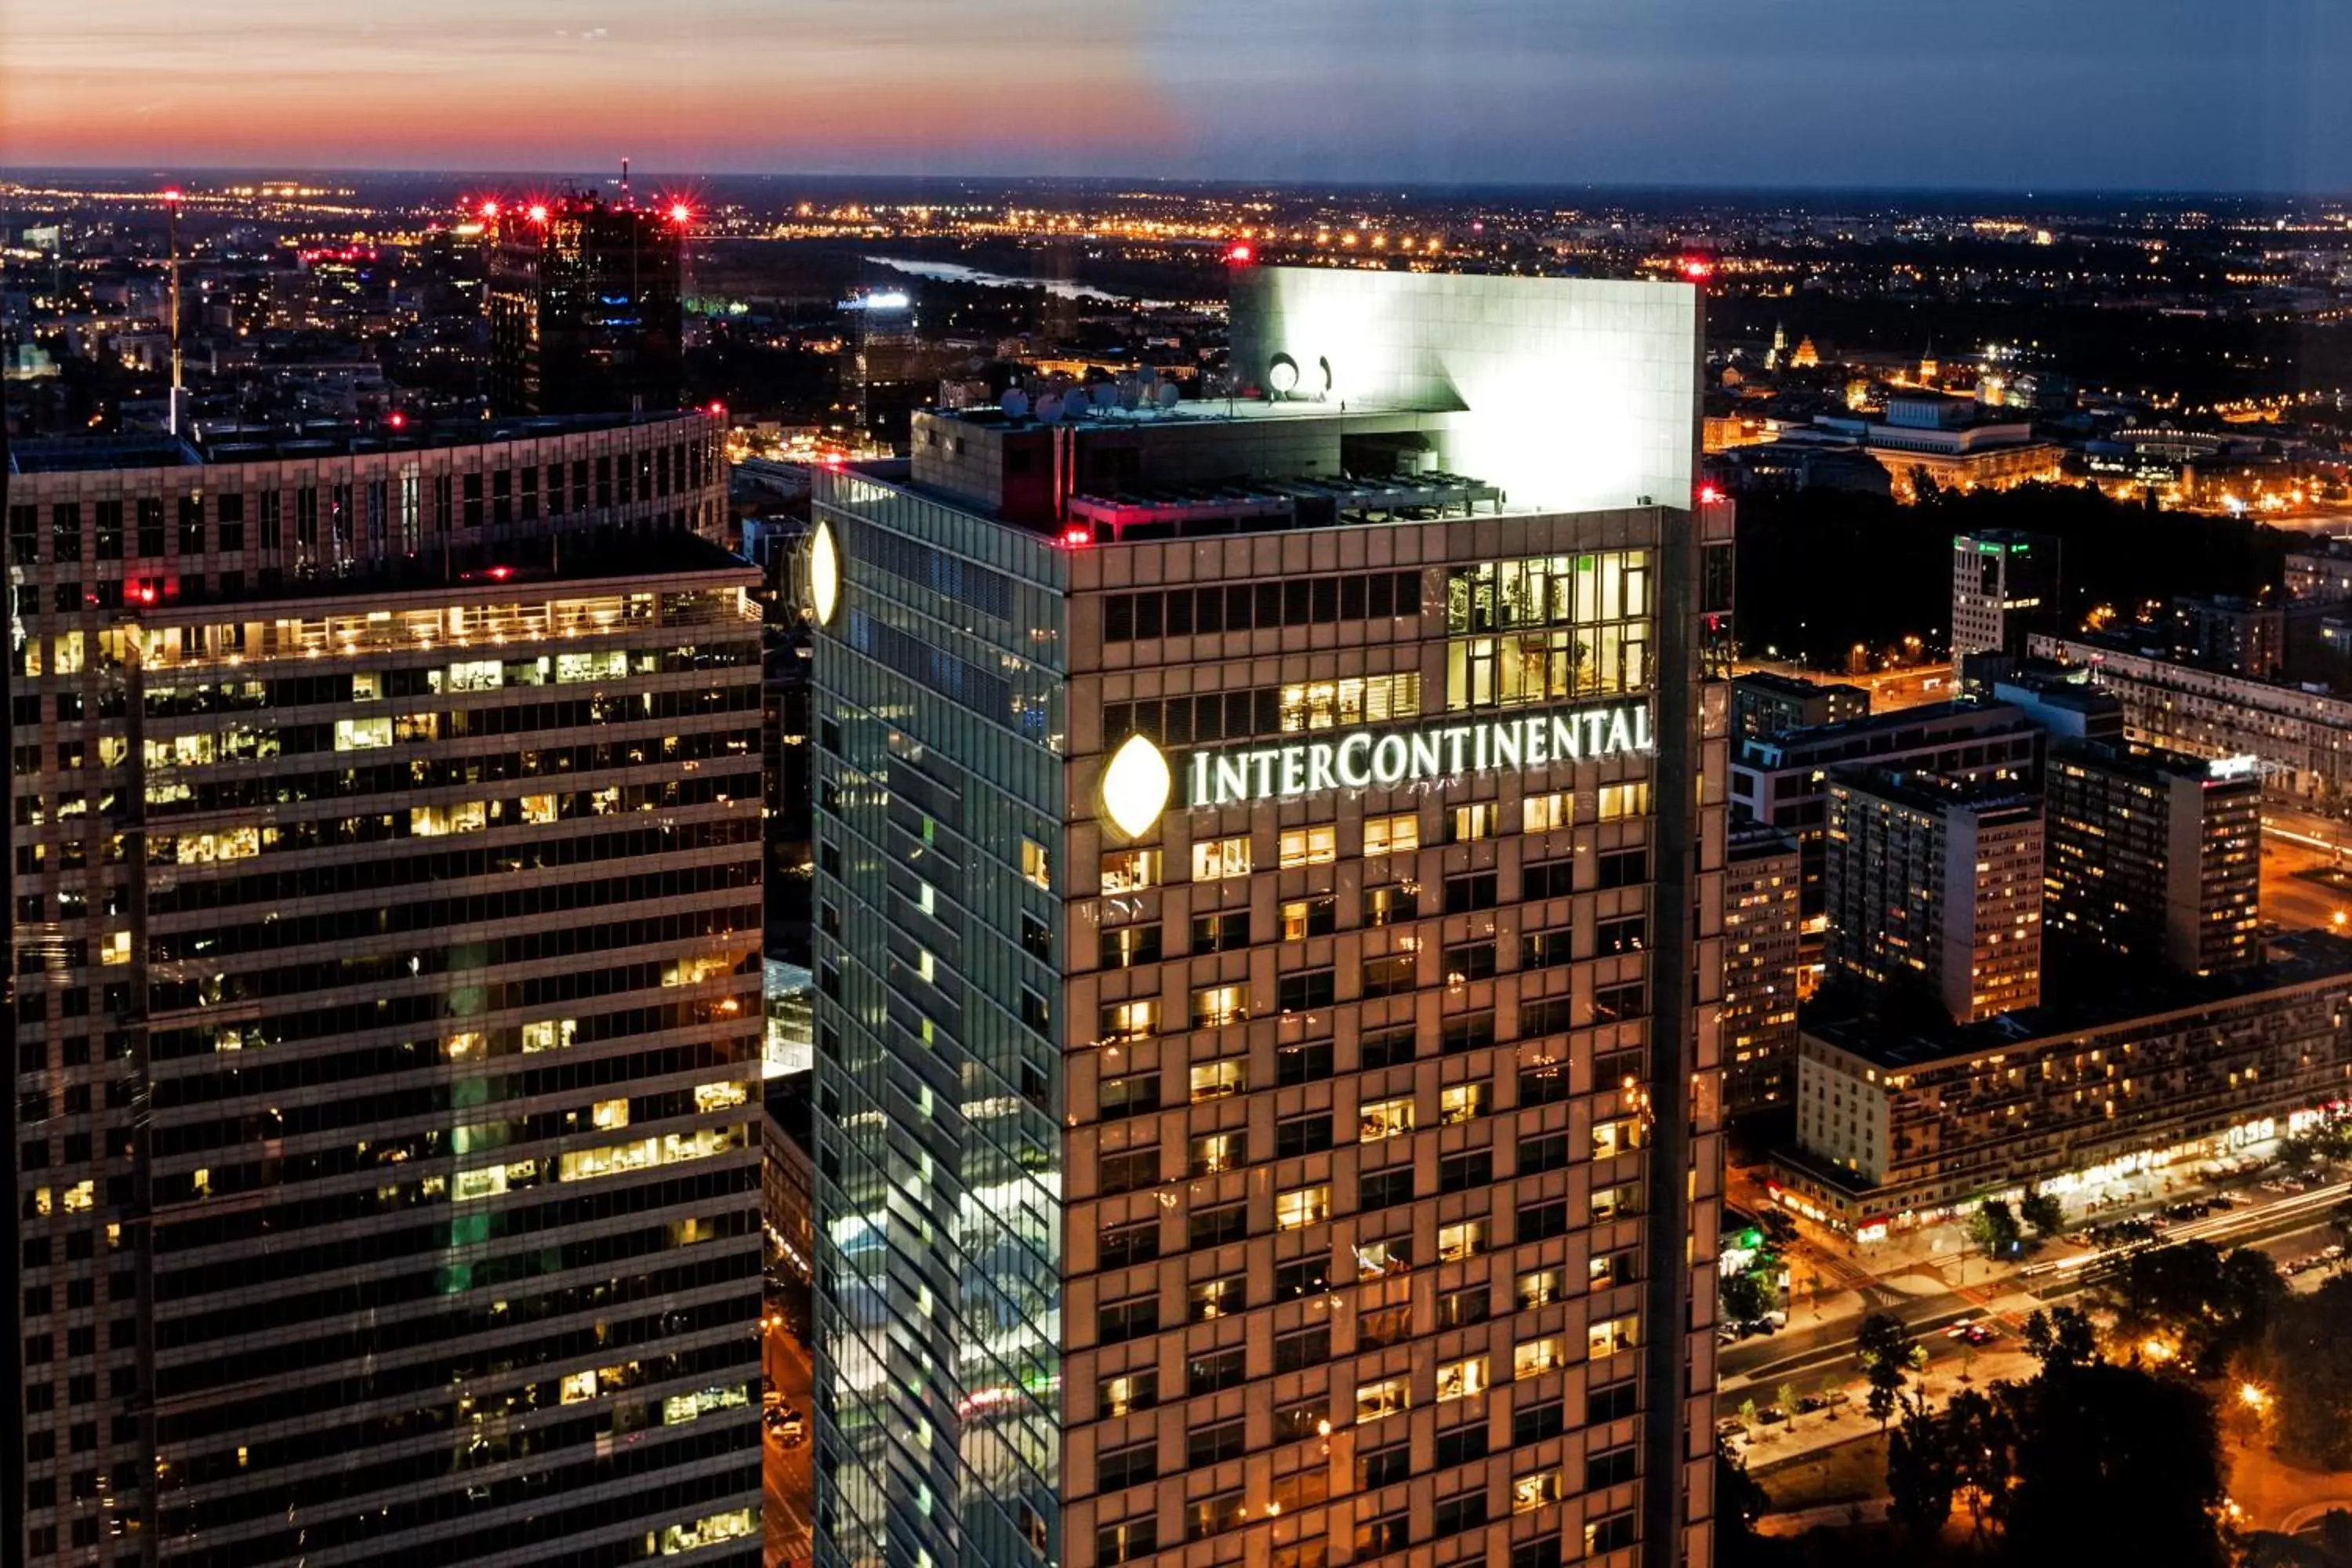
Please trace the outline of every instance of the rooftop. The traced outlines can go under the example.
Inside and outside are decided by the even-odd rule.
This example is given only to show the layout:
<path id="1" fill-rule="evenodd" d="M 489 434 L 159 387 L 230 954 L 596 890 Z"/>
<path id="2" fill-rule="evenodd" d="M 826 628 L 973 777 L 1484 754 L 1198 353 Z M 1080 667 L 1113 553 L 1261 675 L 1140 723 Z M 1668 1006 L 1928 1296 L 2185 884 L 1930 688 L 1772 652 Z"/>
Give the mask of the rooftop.
<path id="1" fill-rule="evenodd" d="M 1952 700 L 1876 713 L 1828 724 L 1801 727 L 1773 736 L 1749 738 L 1743 742 L 1738 761 L 1752 766 L 1773 768 L 1800 765 L 1817 766 L 1842 761 L 1865 763 L 1872 757 L 1926 742 L 1895 743 L 1908 731 L 1930 731 L 1947 727 L 1952 734 L 2034 728 L 2029 717 L 2009 703 Z"/>
<path id="2" fill-rule="evenodd" d="M 1901 1071 L 1947 1060 L 2015 1050 L 2033 1041 L 2072 1039 L 2133 1022 L 2221 1005 L 2352 974 L 2352 940 L 2322 931 L 2305 931 L 2271 939 L 2263 968 L 2197 978 L 2151 965 L 2118 984 L 2114 970 L 2100 967 L 2096 983 L 2066 986 L 2063 970 L 2047 976 L 2042 1004 L 1969 1025 L 1921 1023 L 1917 1018 L 1891 1028 L 1885 1020 L 1850 1013 L 1824 1022 L 1809 1016 L 1800 1025 L 1804 1034 L 1883 1068 Z"/>
<path id="3" fill-rule="evenodd" d="M 2063 740 L 2053 744 L 2052 761 L 2073 761 L 2150 782 L 2178 778 L 2203 784 L 2239 783 L 2256 787 L 2261 774 L 2238 759 L 2211 760 L 2163 750 L 2133 747 L 2113 741 Z"/>
<path id="4" fill-rule="evenodd" d="M 1734 676 L 1734 684 L 1802 699 L 1832 692 L 1860 692 L 1862 689 L 1847 683 L 1817 681 L 1766 670 L 1754 670 Z"/>
<path id="5" fill-rule="evenodd" d="M 1877 798 L 1924 812 L 1940 813 L 1956 805 L 1981 815 L 2020 808 L 2040 813 L 2041 795 L 2003 778 L 1979 781 L 1948 777 L 1919 769 L 1893 769 L 1864 765 L 1833 768 L 1831 781 Z"/>
<path id="6" fill-rule="evenodd" d="M 19 438 L 10 445 L 10 471 L 24 473 L 66 472 L 179 467 L 457 447 L 590 432 L 686 419 L 704 412 L 693 409 L 637 414 L 623 413 L 563 416 L 525 416 L 419 424 L 397 431 L 355 427 L 347 421 L 320 421 L 282 426 L 199 425 L 193 439 L 166 435 L 79 436 Z"/>

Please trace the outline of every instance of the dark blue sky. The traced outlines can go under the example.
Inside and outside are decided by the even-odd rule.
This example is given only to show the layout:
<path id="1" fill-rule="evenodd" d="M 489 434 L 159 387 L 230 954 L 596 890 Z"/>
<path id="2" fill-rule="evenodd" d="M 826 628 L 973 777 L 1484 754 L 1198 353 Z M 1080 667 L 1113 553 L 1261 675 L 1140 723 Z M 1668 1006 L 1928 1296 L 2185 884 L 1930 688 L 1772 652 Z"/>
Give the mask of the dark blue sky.
<path id="1" fill-rule="evenodd" d="M 0 5 L 0 162 L 188 166 L 276 163 L 300 167 L 602 168 L 626 153 L 643 168 L 685 172 L 1104 174 L 1394 181 L 2352 191 L 2352 0 L 418 0 L 363 7 L 294 0 L 206 0 L 203 26 L 166 26 L 164 1 L 9 0 Z"/>

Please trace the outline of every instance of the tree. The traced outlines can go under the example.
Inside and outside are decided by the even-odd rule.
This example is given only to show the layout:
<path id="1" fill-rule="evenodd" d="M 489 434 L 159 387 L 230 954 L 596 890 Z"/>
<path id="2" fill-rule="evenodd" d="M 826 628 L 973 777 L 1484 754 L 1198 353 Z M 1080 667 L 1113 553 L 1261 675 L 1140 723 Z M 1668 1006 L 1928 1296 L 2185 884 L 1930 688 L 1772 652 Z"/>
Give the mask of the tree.
<path id="1" fill-rule="evenodd" d="M 1777 1208 L 1764 1208 L 1758 1217 L 1758 1226 L 1765 1237 L 1768 1250 L 1778 1252 L 1786 1250 L 1797 1238 L 1798 1228 L 1793 1218 L 1785 1212 Z"/>
<path id="2" fill-rule="evenodd" d="M 1969 1222 L 1968 1235 L 1987 1259 L 2014 1256 L 2020 1245 L 2021 1231 L 2016 1215 L 2006 1201 L 1989 1199 L 1979 1204 Z"/>
<path id="3" fill-rule="evenodd" d="M 2089 1316 L 2079 1309 L 2063 1305 L 2046 1310 L 2036 1310 L 2026 1321 L 2023 1337 L 2027 1348 L 2043 1366 L 2084 1364 L 2096 1357 L 2095 1331 Z"/>
<path id="4" fill-rule="evenodd" d="M 2304 1135 L 2291 1135 L 2281 1140 L 2278 1148 L 2278 1159 L 2281 1165 L 2290 1175 L 2300 1176 L 2309 1173 L 2318 1162 L 2319 1151 L 2314 1140 Z"/>
<path id="5" fill-rule="evenodd" d="M 1933 1541 L 1950 1516 L 1956 1487 L 1956 1466 L 1947 1426 L 1921 1397 L 1902 1398 L 1902 1421 L 1888 1437 L 1887 1480 L 1892 1512 L 1919 1542 Z"/>
<path id="6" fill-rule="evenodd" d="M 2328 1470 L 2352 1468 L 2352 1336 L 2342 1326 L 2352 1320 L 2352 1278 L 2334 1278 L 2310 1297 L 2291 1297 L 2278 1305 L 2258 1353 L 2248 1356 L 2245 1370 L 2250 1379 L 2268 1388 L 2273 1401 L 2276 1440 L 2281 1450 L 2302 1464 Z"/>
<path id="7" fill-rule="evenodd" d="M 2176 1345 L 2182 1363 L 2200 1376 L 2219 1375 L 2234 1354 L 2262 1339 L 2273 1308 L 2286 1298 L 2285 1285 L 2266 1253 L 2242 1247 L 2225 1256 L 2209 1242 L 2194 1241 L 2134 1254 L 2102 1289 L 2102 1298 L 2116 1315 L 2116 1338 L 2134 1347 L 2149 1341 Z"/>
<path id="8" fill-rule="evenodd" d="M 2042 1237 L 2046 1238 L 2059 1235 L 2064 1224 L 2063 1206 L 2056 1194 L 2037 1191 L 2027 1195 L 2020 1205 L 2020 1217 Z"/>
<path id="9" fill-rule="evenodd" d="M 1775 1404 L 1791 1419 L 1795 1416 L 1798 1399 L 1797 1390 L 1794 1383 L 1783 1381 L 1775 1389 Z"/>
<path id="10" fill-rule="evenodd" d="M 2218 1422 L 2212 1403 L 2192 1384 L 2139 1368 L 2096 1362 L 2080 1366 L 2052 1366 L 2029 1383 L 1999 1385 L 1995 1399 L 2011 1442 L 2006 1466 L 2013 1480 L 2001 1509 L 2009 1561 L 2025 1564 L 2141 1563 L 2174 1568 L 2221 1568 L 2230 1559 L 2216 1516 L 2227 1479 Z"/>
<path id="11" fill-rule="evenodd" d="M 1718 1442 L 1716 1453 L 1716 1568 L 1754 1568 L 1785 1560 L 1780 1544 L 1756 1535 L 1755 1523 L 1769 1507 L 1769 1496 L 1724 1445 Z"/>
<path id="12" fill-rule="evenodd" d="M 1762 1272 L 1751 1269 L 1739 1272 L 1724 1279 L 1719 1289 L 1723 1313 L 1726 1320 L 1737 1323 L 1753 1322 L 1765 1317 L 1773 1307 L 1773 1290 Z"/>
<path id="13" fill-rule="evenodd" d="M 1864 1406 L 1884 1431 L 1896 1412 L 1897 1401 L 1915 1352 L 1906 1325 L 1892 1313 L 1874 1312 L 1865 1317 L 1857 1332 L 1857 1351 L 1870 1385 Z"/>

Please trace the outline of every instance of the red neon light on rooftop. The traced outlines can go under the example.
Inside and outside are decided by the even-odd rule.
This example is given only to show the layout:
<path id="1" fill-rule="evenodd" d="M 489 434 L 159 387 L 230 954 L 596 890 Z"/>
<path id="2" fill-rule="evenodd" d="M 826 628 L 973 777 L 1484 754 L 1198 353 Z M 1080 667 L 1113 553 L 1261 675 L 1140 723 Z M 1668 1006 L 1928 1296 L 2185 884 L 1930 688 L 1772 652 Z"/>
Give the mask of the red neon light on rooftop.
<path id="1" fill-rule="evenodd" d="M 1066 528 L 1060 537 L 1060 542 L 1066 547 L 1078 547 L 1092 544 L 1092 534 L 1090 529 L 1080 525 L 1073 525 Z"/>

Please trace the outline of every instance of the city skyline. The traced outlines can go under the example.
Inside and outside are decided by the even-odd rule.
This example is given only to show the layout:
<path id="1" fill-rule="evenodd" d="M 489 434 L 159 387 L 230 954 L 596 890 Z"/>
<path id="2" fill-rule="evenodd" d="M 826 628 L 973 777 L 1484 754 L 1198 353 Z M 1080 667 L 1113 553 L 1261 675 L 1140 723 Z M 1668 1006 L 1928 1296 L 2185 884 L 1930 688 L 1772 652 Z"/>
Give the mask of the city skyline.
<path id="1" fill-rule="evenodd" d="M 2130 7 L 2102 0 L 2054 16 L 2018 0 L 1969 8 L 1921 5 L 1824 37 L 1796 5 L 1599 0 L 1566 10 L 1525 0 L 1481 0 L 1439 11 L 1317 0 L 1272 14 L 1218 0 L 1175 14 L 1074 8 L 1034 0 L 992 8 L 985 31 L 932 0 L 804 4 L 768 13 L 732 0 L 688 0 L 656 17 L 610 0 L 509 19 L 438 0 L 341 23 L 284 0 L 238 0 L 191 36 L 44 0 L 16 0 L 0 17 L 0 160 L 13 166 L 604 167 L 631 155 L 639 167 L 709 174 L 1016 174 L 1450 183 L 2319 192 L 2352 188 L 2352 112 L 2321 88 L 2352 56 L 2352 20 L 2301 0 L 2254 0 L 2215 36 L 2186 0 Z M 2179 111 L 2199 100 L 2244 105 L 2227 120 Z"/>

